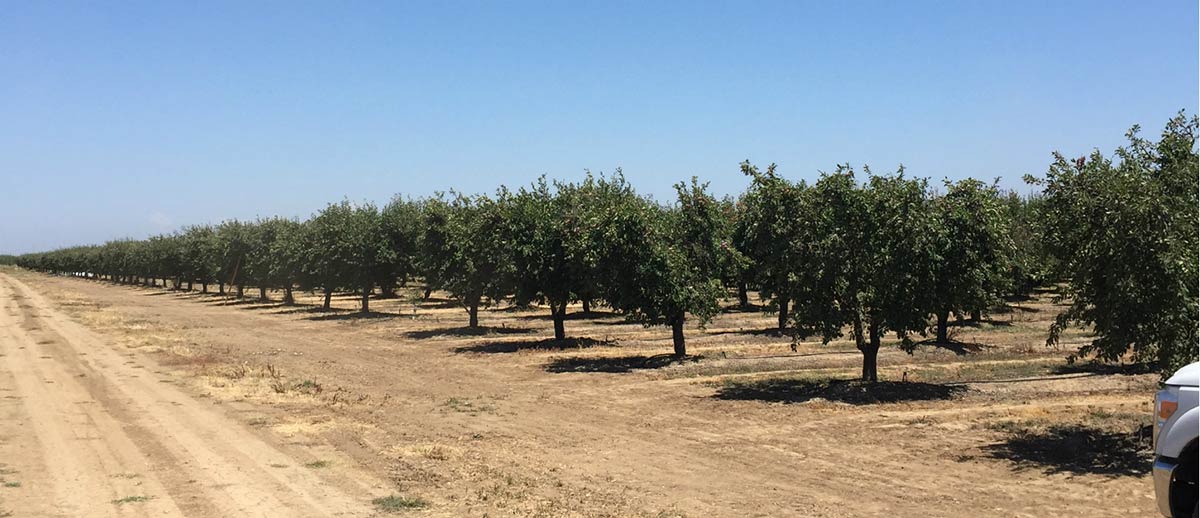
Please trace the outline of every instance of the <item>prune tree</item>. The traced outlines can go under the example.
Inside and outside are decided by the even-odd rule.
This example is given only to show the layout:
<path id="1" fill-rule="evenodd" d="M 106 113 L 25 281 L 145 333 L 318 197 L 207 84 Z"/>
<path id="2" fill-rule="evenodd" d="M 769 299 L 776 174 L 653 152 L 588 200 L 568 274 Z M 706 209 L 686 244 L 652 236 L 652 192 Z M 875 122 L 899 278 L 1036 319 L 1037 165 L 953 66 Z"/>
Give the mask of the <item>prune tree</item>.
<path id="1" fill-rule="evenodd" d="M 216 245 L 217 241 L 212 227 L 207 225 L 186 227 L 182 236 L 184 254 L 183 269 L 187 274 L 188 290 L 193 289 L 193 282 L 200 282 L 202 293 L 208 293 L 208 285 L 216 280 L 219 274 L 219 264 L 215 260 Z"/>
<path id="2" fill-rule="evenodd" d="M 267 227 L 271 227 L 274 237 L 265 250 L 270 262 L 269 278 L 273 284 L 283 289 L 284 293 L 282 302 L 286 305 L 295 304 L 293 289 L 298 284 L 305 284 L 302 280 L 305 274 L 306 255 L 308 248 L 309 226 L 291 219 L 275 218 L 262 223 Z"/>
<path id="3" fill-rule="evenodd" d="M 739 245 L 739 241 L 742 235 L 740 231 L 745 207 L 741 199 L 727 196 L 718 201 L 718 206 L 722 221 L 718 237 L 718 244 L 720 248 L 719 269 L 723 285 L 727 287 L 732 287 L 736 289 L 740 308 L 749 308 L 748 292 L 750 276 L 753 272 L 751 267 L 752 262 Z"/>
<path id="4" fill-rule="evenodd" d="M 777 175 L 773 163 L 764 173 L 747 161 L 741 164 L 742 173 L 752 178 L 752 184 L 742 198 L 742 209 L 736 233 L 738 247 L 753 264 L 750 273 L 760 295 L 778 315 L 778 328 L 785 329 L 789 318 L 789 303 L 799 288 L 795 265 L 796 240 L 807 221 L 799 217 L 803 197 L 806 187 L 803 183 L 795 184 Z"/>
<path id="5" fill-rule="evenodd" d="M 580 279 L 573 288 L 584 313 L 591 313 L 593 303 L 603 301 L 606 284 L 613 282 L 609 270 L 603 265 L 611 259 L 614 252 L 609 238 L 614 234 L 613 215 L 630 201 L 636 198 L 636 193 L 624 176 L 622 170 L 618 168 L 611 174 L 594 174 L 589 171 L 582 183 L 569 185 L 563 194 L 566 207 L 563 211 L 564 217 L 569 219 L 577 238 L 570 241 L 575 249 L 574 255 Z"/>
<path id="6" fill-rule="evenodd" d="M 380 269 L 393 259 L 394 255 L 382 230 L 378 209 L 372 204 L 367 203 L 356 206 L 346 201 L 329 205 L 309 222 L 310 228 L 308 243 L 310 260 L 306 270 L 314 284 L 324 290 L 323 308 L 328 309 L 331 304 L 332 294 L 335 290 L 346 289 L 358 291 L 361 295 L 361 312 L 369 313 L 369 298 Z"/>
<path id="7" fill-rule="evenodd" d="M 282 218 L 260 219 L 253 223 L 247 225 L 249 248 L 243 270 L 243 276 L 249 283 L 259 287 L 259 301 L 268 301 L 267 290 L 273 288 L 285 288 L 285 300 L 290 294 L 291 284 L 295 278 L 294 273 L 282 274 L 290 269 L 280 268 L 281 263 L 287 262 L 289 258 L 282 255 L 281 251 L 284 247 L 279 244 L 279 240 L 288 238 L 286 227 L 296 223 Z M 295 272 L 294 266 L 290 271 Z"/>
<path id="8" fill-rule="evenodd" d="M 1046 199 L 1040 193 L 1022 196 L 1014 192 L 1009 192 L 1003 197 L 1004 209 L 1009 225 L 1009 232 L 1013 247 L 1008 276 L 1008 284 L 1011 296 L 1026 297 L 1037 287 L 1051 282 L 1054 260 L 1043 244 L 1043 223 L 1038 215 Z"/>
<path id="9" fill-rule="evenodd" d="M 245 273 L 247 258 L 251 250 L 252 229 L 249 224 L 236 220 L 229 220 L 218 225 L 216 229 L 216 250 L 213 257 L 219 266 L 218 282 L 219 286 L 219 293 L 224 294 L 226 285 L 234 285 L 236 289 L 236 295 L 239 299 L 244 297 L 244 289 L 247 277 Z"/>
<path id="10" fill-rule="evenodd" d="M 797 294 L 791 319 L 799 338 L 818 334 L 826 343 L 841 336 L 848 325 L 856 345 L 863 355 L 862 379 L 869 382 L 878 380 L 877 358 L 883 334 L 894 332 L 905 345 L 911 345 L 910 334 L 925 332 L 932 305 L 928 289 L 937 263 L 927 181 L 905 177 L 902 170 L 895 175 L 879 176 L 867 172 L 869 180 L 860 187 L 850 166 L 839 166 L 835 173 L 825 174 L 814 184 L 809 200 L 813 205 L 805 212 L 811 215 L 809 236 L 801 240 L 808 252 L 794 266 L 798 272 L 808 272 L 813 276 L 805 284 L 809 288 Z"/>
<path id="11" fill-rule="evenodd" d="M 1117 149 L 1114 161 L 1097 151 L 1073 161 L 1057 153 L 1045 177 L 1028 179 L 1044 188 L 1046 202 L 1039 213 L 1045 224 L 1045 244 L 1058 260 L 1057 276 L 1067 280 L 1062 294 L 1071 304 L 1052 324 L 1048 344 L 1057 343 L 1066 327 L 1073 324 L 1093 327 L 1096 337 L 1071 358 L 1091 356 L 1103 361 L 1115 361 L 1129 355 L 1134 361 L 1151 362 L 1167 373 L 1197 359 L 1198 298 L 1197 179 L 1197 119 L 1181 113 L 1168 122 L 1157 143 L 1140 137 L 1137 125 L 1127 133 L 1128 145 Z"/>
<path id="12" fill-rule="evenodd" d="M 514 193 L 502 189 L 498 196 L 500 205 L 506 212 L 505 239 L 511 246 L 515 299 L 522 303 L 534 302 L 546 304 L 550 307 L 556 341 L 565 339 L 565 321 L 567 305 L 597 291 L 593 274 L 593 252 L 590 240 L 586 205 L 593 201 L 582 195 L 579 187 L 572 184 L 554 182 L 553 189 L 544 177 L 528 188 L 522 188 Z"/>
<path id="13" fill-rule="evenodd" d="M 420 221 L 420 231 L 417 244 L 418 253 L 414 264 L 425 283 L 424 299 L 428 300 L 433 290 L 444 288 L 443 273 L 452 260 L 455 252 L 451 247 L 449 239 L 450 205 L 446 200 L 444 194 L 440 193 L 433 197 L 426 199 L 419 203 Z"/>
<path id="14" fill-rule="evenodd" d="M 389 260 L 381 264 L 375 281 L 381 288 L 381 297 L 386 298 L 394 297 L 396 284 L 405 285 L 410 277 L 417 273 L 418 244 L 421 236 L 421 213 L 419 203 L 397 196 L 380 211 L 380 225 L 388 246 L 393 253 Z"/>
<path id="15" fill-rule="evenodd" d="M 955 182 L 945 181 L 946 192 L 934 201 L 937 264 L 932 287 L 935 304 L 936 338 L 940 343 L 948 342 L 947 329 L 949 316 L 953 313 L 962 316 L 968 314 L 976 321 L 983 311 L 999 302 L 1008 291 L 1013 245 L 1008 215 L 997 187 L 971 178 Z"/>
<path id="16" fill-rule="evenodd" d="M 512 291 L 513 267 L 510 244 L 504 239 L 506 228 L 506 212 L 496 200 L 483 195 L 471 196 L 453 193 L 449 201 L 440 196 L 427 201 L 423 210 L 430 225 L 426 230 L 423 249 L 426 279 L 433 286 L 445 290 L 462 305 L 469 315 L 469 328 L 479 328 L 478 311 L 481 306 L 502 299 Z"/>
<path id="17" fill-rule="evenodd" d="M 149 268 L 148 272 L 151 278 L 161 278 L 164 288 L 169 287 L 169 279 L 174 279 L 174 287 L 178 289 L 181 272 L 181 262 L 179 242 L 177 235 L 156 235 L 146 240 L 145 251 Z"/>
<path id="18" fill-rule="evenodd" d="M 719 311 L 718 302 L 723 294 L 718 263 L 720 254 L 715 237 L 722 217 L 716 200 L 706 192 L 706 186 L 693 179 L 690 185 L 682 183 L 676 185 L 678 198 L 675 207 L 666 208 L 634 196 L 626 198 L 610 212 L 609 249 L 611 253 L 606 298 L 610 305 L 632 320 L 647 326 L 666 325 L 671 327 L 675 357 L 686 357 L 684 326 L 689 313 L 703 325 Z"/>

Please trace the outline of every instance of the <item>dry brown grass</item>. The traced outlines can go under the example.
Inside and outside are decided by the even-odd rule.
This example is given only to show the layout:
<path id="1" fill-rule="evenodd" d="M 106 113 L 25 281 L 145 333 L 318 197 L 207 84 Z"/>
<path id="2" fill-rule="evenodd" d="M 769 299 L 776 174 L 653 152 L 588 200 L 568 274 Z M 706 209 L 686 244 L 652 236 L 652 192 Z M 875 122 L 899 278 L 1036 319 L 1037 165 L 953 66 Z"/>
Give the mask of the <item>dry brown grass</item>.
<path id="1" fill-rule="evenodd" d="M 1118 516 L 1148 512 L 1144 473 L 1119 467 L 1124 457 L 1108 462 L 1114 469 L 1036 456 L 1041 446 L 1126 436 L 1138 416 L 1146 414 L 1156 377 L 1131 371 L 1068 368 L 1064 359 L 1072 346 L 1088 339 L 1087 330 L 1070 330 L 1059 349 L 1045 347 L 1046 331 L 1060 308 L 1046 293 L 994 312 L 985 323 L 956 325 L 952 336 L 962 347 L 920 346 L 909 355 L 889 340 L 880 355 L 880 387 L 854 384 L 862 359 L 849 340 L 798 342 L 772 332 L 772 314 L 726 311 L 704 329 L 688 326 L 689 360 L 670 360 L 670 330 L 634 325 L 604 311 L 567 321 L 568 344 L 552 343 L 548 310 L 492 307 L 481 314 L 482 332 L 463 329 L 467 313 L 439 293 L 430 301 L 414 301 L 410 296 L 372 301 L 372 318 L 354 318 L 357 298 L 339 294 L 331 311 L 320 311 L 318 294 L 297 293 L 297 306 L 104 285 L 24 275 L 83 321 L 138 353 L 152 351 L 159 364 L 185 379 L 197 394 L 253 409 L 258 427 L 287 443 L 347 456 L 327 469 L 356 465 L 392 479 L 397 494 L 420 495 L 428 513 L 443 515 L 548 516 L 927 516 L 1079 514 Z M 1093 497 L 1100 482 L 1110 497 Z"/>

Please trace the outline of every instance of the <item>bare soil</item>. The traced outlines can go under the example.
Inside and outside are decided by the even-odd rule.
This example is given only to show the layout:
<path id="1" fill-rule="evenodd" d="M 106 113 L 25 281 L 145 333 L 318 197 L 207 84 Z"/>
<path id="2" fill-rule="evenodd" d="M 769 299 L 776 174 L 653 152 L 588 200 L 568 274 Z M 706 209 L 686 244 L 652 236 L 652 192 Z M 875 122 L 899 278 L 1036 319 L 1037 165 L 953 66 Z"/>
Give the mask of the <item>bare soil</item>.
<path id="1" fill-rule="evenodd" d="M 442 297 L 421 302 L 414 286 L 393 299 L 372 300 L 372 315 L 355 314 L 356 296 L 337 296 L 333 311 L 319 311 L 317 296 L 301 294 L 298 307 L 244 299 L 47 276 L 9 269 L 0 274 L 0 513 L 25 516 L 358 516 L 401 514 L 462 516 L 1153 516 L 1147 429 L 1157 377 L 1134 368 L 1110 369 L 1065 364 L 1070 346 L 1088 339 L 1084 331 L 1070 331 L 1061 350 L 1044 346 L 1046 328 L 1060 309 L 1046 293 L 1001 309 L 984 322 L 955 325 L 953 345 L 922 345 L 911 355 L 888 343 L 879 359 L 884 382 L 870 387 L 854 382 L 862 358 L 849 341 L 797 343 L 772 331 L 773 315 L 731 308 L 704 329 L 688 328 L 689 360 L 670 359 L 670 330 L 631 325 L 601 309 L 587 316 L 572 308 L 565 342 L 554 342 L 548 309 L 497 307 L 481 313 L 482 332 L 466 329 L 466 311 Z"/>

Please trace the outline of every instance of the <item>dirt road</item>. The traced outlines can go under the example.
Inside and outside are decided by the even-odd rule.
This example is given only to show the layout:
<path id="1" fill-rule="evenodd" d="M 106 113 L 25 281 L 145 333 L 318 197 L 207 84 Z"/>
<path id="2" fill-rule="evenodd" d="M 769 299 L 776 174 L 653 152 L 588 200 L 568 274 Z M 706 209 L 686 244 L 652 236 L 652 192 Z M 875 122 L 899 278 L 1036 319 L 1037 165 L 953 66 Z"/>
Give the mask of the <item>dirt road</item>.
<path id="1" fill-rule="evenodd" d="M 378 491 L 368 481 L 353 491 L 341 489 L 212 407 L 212 403 L 194 398 L 173 386 L 168 379 L 147 370 L 134 354 L 116 351 L 106 340 L 64 316 L 35 291 L 9 275 L 0 275 L 0 435 L 0 457 L 5 485 L 12 490 L 4 494 L 5 516 L 186 516 L 209 517 L 248 516 L 371 516 L 370 495 Z"/>

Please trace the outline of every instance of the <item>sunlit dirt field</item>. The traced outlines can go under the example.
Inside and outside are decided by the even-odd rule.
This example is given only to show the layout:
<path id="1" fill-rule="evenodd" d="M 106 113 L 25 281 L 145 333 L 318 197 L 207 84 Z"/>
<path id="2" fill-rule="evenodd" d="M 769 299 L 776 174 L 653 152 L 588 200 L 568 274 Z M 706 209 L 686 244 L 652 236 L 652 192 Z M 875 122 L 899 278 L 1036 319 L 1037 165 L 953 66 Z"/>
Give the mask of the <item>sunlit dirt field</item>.
<path id="1" fill-rule="evenodd" d="M 600 307 L 588 316 L 573 307 L 565 343 L 553 341 L 548 309 L 492 307 L 480 315 L 483 331 L 466 330 L 467 312 L 440 293 L 421 301 L 419 286 L 400 290 L 398 298 L 373 300 L 371 315 L 357 315 L 355 295 L 336 296 L 333 311 L 318 310 L 319 297 L 302 293 L 296 307 L 256 300 L 258 290 L 247 290 L 247 299 L 126 286 L 0 269 L 5 334 L 0 334 L 0 410 L 1 514 L 65 516 L 94 500 L 96 516 L 222 516 L 242 512 L 276 516 L 403 514 L 445 516 L 1153 516 L 1154 502 L 1148 472 L 1151 399 L 1159 377 L 1130 368 L 1068 365 L 1064 356 L 1089 337 L 1081 329 L 1068 332 L 1060 350 L 1045 347 L 1046 330 L 1059 308 L 1044 291 L 995 312 L 982 323 L 959 323 L 952 328 L 953 346 L 922 345 L 910 355 L 889 342 L 880 355 L 881 384 L 867 389 L 854 382 L 862 359 L 850 341 L 798 343 L 773 331 L 774 315 L 733 306 L 703 329 L 688 327 L 689 360 L 671 361 L 670 330 L 632 325 Z M 79 471 L 89 481 L 84 491 L 64 492 L 55 478 Z M 90 445 L 85 460 L 60 453 L 87 438 Z M 68 402 L 90 408 L 81 425 Z"/>

